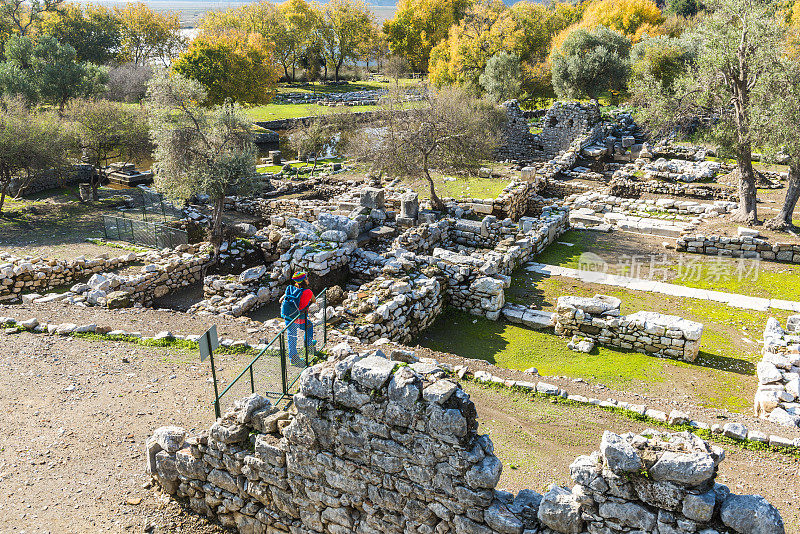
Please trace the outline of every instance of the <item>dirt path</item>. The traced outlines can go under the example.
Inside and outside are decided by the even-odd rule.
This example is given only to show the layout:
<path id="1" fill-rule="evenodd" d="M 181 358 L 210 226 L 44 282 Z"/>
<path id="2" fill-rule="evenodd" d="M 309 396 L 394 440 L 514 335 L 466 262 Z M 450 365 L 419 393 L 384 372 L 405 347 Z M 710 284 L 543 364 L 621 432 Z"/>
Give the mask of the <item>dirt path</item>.
<path id="1" fill-rule="evenodd" d="M 644 424 L 597 408 L 579 408 L 557 404 L 541 399 L 532 399 L 519 393 L 503 392 L 471 383 L 463 384 L 477 407 L 481 432 L 489 434 L 495 446 L 495 452 L 504 464 L 503 474 L 498 486 L 515 492 L 527 487 L 542 492 L 553 482 L 570 488 L 573 483 L 569 476 L 569 466 L 578 455 L 587 454 L 598 449 L 603 431 L 610 430 L 618 433 L 643 431 L 647 428 Z M 726 458 L 721 466 L 717 482 L 728 485 L 734 493 L 763 495 L 781 511 L 787 534 L 800 534 L 800 490 L 794 482 L 800 473 L 800 459 L 784 455 L 751 451 L 735 446 L 725 446 Z"/>
<path id="2" fill-rule="evenodd" d="M 21 334 L 4 337 L 0 363 L 4 386 L 0 392 L 0 402 L 4 408 L 2 418 L 4 431 L 0 437 L 0 484 L 0 523 L 2 532 L 142 532 L 148 525 L 161 532 L 221 532 L 197 517 L 183 515 L 178 508 L 157 502 L 150 491 L 142 487 L 148 480 L 144 470 L 144 440 L 160 425 L 174 423 L 196 431 L 207 427 L 214 418 L 208 403 L 209 387 L 204 370 L 194 363 L 180 363 L 180 356 L 165 350 L 140 348 L 123 343 L 101 343 L 77 339 Z"/>
<path id="3" fill-rule="evenodd" d="M 194 432 L 208 427 L 213 419 L 209 401 L 208 369 L 197 364 L 195 355 L 171 350 L 141 347 L 121 342 L 104 342 L 23 333 L 4 337 L 0 365 L 5 387 L 0 394 L 5 430 L 0 439 L 1 532 L 140 532 L 149 527 L 157 532 L 221 533 L 220 529 L 172 504 L 160 503 L 144 485 L 148 480 L 144 472 L 144 441 L 156 427 L 174 423 Z M 516 490 L 527 486 L 541 492 L 549 482 L 568 483 L 568 466 L 577 455 L 594 451 L 605 428 L 620 432 L 643 429 L 641 424 L 601 410 L 566 407 L 539 400 L 532 402 L 519 395 L 465 384 L 479 410 L 482 431 L 490 434 L 507 468 L 500 486 Z M 798 475 L 798 460 L 790 457 L 749 452 L 731 446 L 720 478 L 736 491 L 762 493 L 782 510 L 790 533 L 800 533 L 796 520 L 800 490 L 788 482 Z M 785 478 L 786 484 L 774 483 Z"/>

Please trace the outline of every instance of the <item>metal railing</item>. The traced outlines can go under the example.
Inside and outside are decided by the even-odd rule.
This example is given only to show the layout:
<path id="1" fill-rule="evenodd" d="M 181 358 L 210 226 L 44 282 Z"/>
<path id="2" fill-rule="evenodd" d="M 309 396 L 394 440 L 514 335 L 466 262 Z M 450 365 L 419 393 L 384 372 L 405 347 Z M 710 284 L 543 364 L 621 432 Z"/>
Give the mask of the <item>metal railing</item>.
<path id="1" fill-rule="evenodd" d="M 321 319 L 314 323 L 314 313 L 300 312 L 273 337 L 267 344 L 253 359 L 214 399 L 213 403 L 217 419 L 221 416 L 223 403 L 230 404 L 235 400 L 253 393 L 258 393 L 273 400 L 276 406 L 294 393 L 294 387 L 300 375 L 305 368 L 314 364 L 316 359 L 327 343 L 327 288 L 315 297 L 321 311 Z M 309 326 L 304 328 L 294 322 L 298 319 L 304 319 Z M 301 334 L 303 338 L 302 346 L 297 345 Z M 306 334 L 310 330 L 311 336 Z"/>
<path id="2" fill-rule="evenodd" d="M 188 235 L 186 231 L 161 224 L 136 220 L 121 216 L 103 215 L 104 234 L 105 240 L 112 240 L 125 241 L 138 245 L 156 248 L 173 248 L 182 244 L 188 244 Z"/>

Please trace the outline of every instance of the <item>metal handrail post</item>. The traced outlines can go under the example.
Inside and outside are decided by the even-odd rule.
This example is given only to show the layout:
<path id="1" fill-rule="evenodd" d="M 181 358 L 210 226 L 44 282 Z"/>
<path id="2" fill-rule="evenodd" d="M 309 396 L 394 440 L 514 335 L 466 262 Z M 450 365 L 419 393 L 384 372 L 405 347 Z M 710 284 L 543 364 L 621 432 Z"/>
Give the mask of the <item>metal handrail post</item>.
<path id="1" fill-rule="evenodd" d="M 253 367 L 252 362 L 249 368 L 251 384 L 251 393 L 255 393 L 254 378 Z"/>
<path id="2" fill-rule="evenodd" d="M 284 396 L 288 394 L 288 381 L 287 377 L 286 354 L 286 349 L 285 340 L 281 332 L 279 345 L 280 347 L 280 361 L 281 371 L 282 391 Z"/>

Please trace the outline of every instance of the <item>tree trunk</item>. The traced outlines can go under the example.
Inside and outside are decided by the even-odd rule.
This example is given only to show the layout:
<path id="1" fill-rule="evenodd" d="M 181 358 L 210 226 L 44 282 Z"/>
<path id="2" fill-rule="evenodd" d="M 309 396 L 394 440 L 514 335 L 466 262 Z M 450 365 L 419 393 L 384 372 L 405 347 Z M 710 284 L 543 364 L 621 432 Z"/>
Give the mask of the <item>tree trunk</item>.
<path id="1" fill-rule="evenodd" d="M 424 159 L 424 173 L 429 185 L 431 197 L 431 202 L 434 210 L 440 211 L 444 211 L 445 207 L 444 204 L 438 196 L 435 190 L 434 182 L 428 170 L 427 165 L 427 156 Z"/>
<path id="2" fill-rule="evenodd" d="M 744 32 L 737 52 L 738 66 L 737 76 L 733 78 L 731 85 L 737 140 L 736 153 L 739 176 L 738 190 L 739 194 L 739 206 L 736 212 L 730 217 L 733 221 L 745 224 L 758 224 L 755 177 L 752 165 L 752 149 L 750 137 L 750 129 L 748 113 L 749 107 L 749 86 L 750 80 L 746 48 L 747 43 Z"/>
<path id="3" fill-rule="evenodd" d="M 219 257 L 219 252 L 222 242 L 222 216 L 224 209 L 224 194 L 218 199 L 216 200 L 213 208 L 210 235 L 210 241 L 213 247 L 215 259 Z"/>
<path id="4" fill-rule="evenodd" d="M 770 219 L 765 222 L 765 227 L 775 230 L 784 231 L 793 227 L 793 212 L 800 195 L 800 165 L 796 164 L 792 164 L 789 168 L 789 178 L 787 188 L 783 205 L 780 211 L 774 218 Z"/>
<path id="5" fill-rule="evenodd" d="M 103 170 L 98 163 L 96 176 L 92 176 L 90 183 L 92 187 L 92 201 L 99 201 L 99 194 L 98 190 L 103 178 Z"/>
<path id="6" fill-rule="evenodd" d="M 337 63 L 334 67 L 335 69 L 335 81 L 339 82 L 339 76 L 340 64 Z"/>
<path id="7" fill-rule="evenodd" d="M 8 188 L 11 180 L 10 175 L 10 170 L 0 169 L 0 178 L 2 181 L 2 191 L 0 194 L 0 213 L 1 215 L 4 204 Z"/>

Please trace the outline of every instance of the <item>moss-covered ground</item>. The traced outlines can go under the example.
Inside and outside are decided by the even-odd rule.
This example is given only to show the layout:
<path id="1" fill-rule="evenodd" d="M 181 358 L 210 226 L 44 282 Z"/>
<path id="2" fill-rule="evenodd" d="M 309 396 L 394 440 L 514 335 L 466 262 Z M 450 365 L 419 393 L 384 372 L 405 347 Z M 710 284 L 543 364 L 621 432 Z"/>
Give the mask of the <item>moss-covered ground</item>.
<path id="1" fill-rule="evenodd" d="M 512 180 L 505 178 L 485 178 L 474 176 L 446 176 L 435 174 L 433 178 L 437 194 L 442 198 L 496 198 Z M 427 180 L 421 179 L 406 179 L 405 183 L 420 195 L 421 200 L 430 198 L 430 189 Z"/>
<path id="2" fill-rule="evenodd" d="M 635 268 L 639 278 L 653 275 L 651 279 L 685 286 L 757 297 L 800 301 L 800 265 L 684 253 L 663 249 L 658 238 L 647 238 L 628 234 L 568 231 L 534 260 L 545 264 L 579 268 L 582 254 L 587 251 L 596 254 L 609 264 L 609 273 L 623 275 L 632 273 L 631 257 L 637 256 Z"/>
<path id="3" fill-rule="evenodd" d="M 534 366 L 543 375 L 554 375 L 587 379 L 617 389 L 632 389 L 661 396 L 684 396 L 699 404 L 739 411 L 750 410 L 756 386 L 755 365 L 760 359 L 760 341 L 766 320 L 772 315 L 784 323 L 789 312 L 764 312 L 741 309 L 713 302 L 631 290 L 559 277 L 546 277 L 520 269 L 512 277 L 512 285 L 506 292 L 506 301 L 552 311 L 560 295 L 590 296 L 605 294 L 621 298 L 623 315 L 643 310 L 676 315 L 704 324 L 700 356 L 692 363 L 659 358 L 634 352 L 597 347 L 589 355 L 573 352 L 567 348 L 565 339 L 554 335 L 552 330 L 534 330 L 502 321 L 491 321 L 449 308 L 419 340 L 420 344 L 432 349 L 488 361 L 502 367 L 523 370 Z M 775 272 L 764 268 L 755 282 L 708 283 L 708 288 L 751 295 L 779 298 L 800 298 L 800 285 L 794 269 L 781 265 Z M 559 239 L 574 246 L 554 244 L 537 258 L 544 263 L 577 267 L 577 259 L 584 250 L 596 253 L 613 252 L 613 247 L 590 241 L 592 234 L 571 232 Z M 704 263 L 706 273 L 712 267 Z"/>

